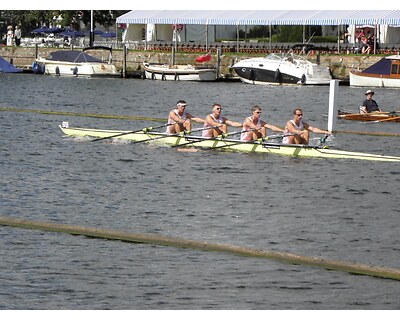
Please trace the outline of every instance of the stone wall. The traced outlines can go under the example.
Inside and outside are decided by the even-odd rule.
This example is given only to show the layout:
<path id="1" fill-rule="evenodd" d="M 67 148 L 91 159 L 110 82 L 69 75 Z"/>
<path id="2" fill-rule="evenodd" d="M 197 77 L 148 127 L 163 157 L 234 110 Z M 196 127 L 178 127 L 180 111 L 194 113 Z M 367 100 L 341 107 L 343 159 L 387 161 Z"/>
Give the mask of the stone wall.
<path id="1" fill-rule="evenodd" d="M 344 54 L 346 55 L 332 54 L 324 54 L 320 56 L 320 63 L 325 66 L 330 68 L 334 77 L 343 80 L 348 80 L 349 74 L 349 70 L 353 69 L 364 69 L 373 64 L 383 57 L 379 55 Z M 127 57 L 127 68 L 128 72 L 140 70 L 142 62 L 171 63 L 171 52 L 151 51 L 140 51 L 128 50 Z M 0 56 L 8 61 L 12 61 L 14 65 L 18 67 L 31 66 L 35 59 L 36 51 L 35 47 L 1 47 L 0 52 Z M 220 74 L 224 77 L 231 77 L 234 75 L 229 67 L 236 61 L 250 57 L 260 56 L 260 54 L 243 54 L 227 53 L 221 55 L 221 63 Z M 176 64 L 195 64 L 195 58 L 201 54 L 198 53 L 177 53 L 175 57 Z M 113 50 L 113 60 L 117 68 L 121 71 L 123 60 L 123 50 Z M 62 49 L 51 48 L 38 48 L 37 51 L 38 56 L 46 57 L 50 52 Z M 103 53 L 93 51 L 89 54 L 105 58 Z M 310 60 L 316 61 L 316 56 L 312 56 Z M 215 62 L 215 58 L 210 62 Z"/>

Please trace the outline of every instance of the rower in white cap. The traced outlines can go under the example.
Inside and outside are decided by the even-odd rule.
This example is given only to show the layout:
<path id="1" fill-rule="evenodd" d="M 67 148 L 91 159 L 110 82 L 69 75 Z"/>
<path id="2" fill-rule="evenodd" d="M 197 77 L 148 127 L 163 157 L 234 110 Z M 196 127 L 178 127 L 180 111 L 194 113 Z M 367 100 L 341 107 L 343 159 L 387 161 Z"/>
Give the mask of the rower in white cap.
<path id="1" fill-rule="evenodd" d="M 174 134 L 184 131 L 190 132 L 192 126 L 191 121 L 200 123 L 204 123 L 204 119 L 192 116 L 191 114 L 185 111 L 186 106 L 186 102 L 183 100 L 178 100 L 177 104 L 175 109 L 169 112 L 168 120 L 168 124 L 174 124 L 167 127 L 167 133 Z"/>

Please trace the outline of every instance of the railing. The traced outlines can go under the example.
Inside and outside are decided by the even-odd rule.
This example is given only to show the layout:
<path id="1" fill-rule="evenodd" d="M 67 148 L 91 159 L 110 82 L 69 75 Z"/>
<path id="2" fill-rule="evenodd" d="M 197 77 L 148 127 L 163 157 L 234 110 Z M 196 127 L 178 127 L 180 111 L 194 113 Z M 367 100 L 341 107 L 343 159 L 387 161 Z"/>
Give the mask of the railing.
<path id="1" fill-rule="evenodd" d="M 260 42 L 230 41 L 206 43 L 204 42 L 183 42 L 175 44 L 173 41 L 153 41 L 149 42 L 141 41 L 129 41 L 125 43 L 114 40 L 104 39 L 106 40 L 98 40 L 94 41 L 94 45 L 107 46 L 116 49 L 122 49 L 124 45 L 131 50 L 145 50 L 165 52 L 171 52 L 173 47 L 176 46 L 176 52 L 201 53 L 210 51 L 214 54 L 219 48 L 223 52 L 236 52 L 250 54 L 263 54 L 287 52 L 291 50 L 296 54 L 305 53 L 304 49 L 301 44 L 297 44 L 293 50 L 294 43 L 276 43 Z M 316 43 L 312 49 L 311 54 L 315 53 L 326 54 L 347 54 L 351 53 L 356 54 L 360 52 L 358 44 L 346 43 L 340 43 L 338 52 L 338 43 Z M 377 54 L 398 54 L 400 51 L 400 44 L 389 43 L 387 44 L 381 44 L 376 51 Z M 59 43 L 43 43 L 42 46 L 55 46 L 64 47 L 69 46 L 62 43 L 58 44 Z M 83 41 L 78 42 L 76 41 L 73 46 L 77 48 L 87 46 Z M 24 43 L 25 47 L 29 45 Z M 34 40 L 31 45 L 34 45 Z"/>

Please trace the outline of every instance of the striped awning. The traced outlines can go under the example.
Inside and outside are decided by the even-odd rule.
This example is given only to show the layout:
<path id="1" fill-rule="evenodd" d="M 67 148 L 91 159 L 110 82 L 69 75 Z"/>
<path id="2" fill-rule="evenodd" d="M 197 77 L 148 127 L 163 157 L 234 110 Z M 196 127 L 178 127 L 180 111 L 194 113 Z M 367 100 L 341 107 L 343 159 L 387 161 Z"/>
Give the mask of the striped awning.
<path id="1" fill-rule="evenodd" d="M 136 24 L 186 24 L 209 25 L 374 25 L 378 24 L 387 25 L 400 25 L 400 10 L 133 10 L 115 19 L 117 23 Z"/>

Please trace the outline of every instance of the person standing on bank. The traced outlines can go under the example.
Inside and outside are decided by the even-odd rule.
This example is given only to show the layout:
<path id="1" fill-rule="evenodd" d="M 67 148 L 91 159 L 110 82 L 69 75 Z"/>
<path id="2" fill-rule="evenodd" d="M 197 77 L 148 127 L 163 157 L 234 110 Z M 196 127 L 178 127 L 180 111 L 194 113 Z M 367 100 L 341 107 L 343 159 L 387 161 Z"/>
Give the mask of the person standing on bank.
<path id="1" fill-rule="evenodd" d="M 238 122 L 228 120 L 228 119 L 222 116 L 222 108 L 220 104 L 212 104 L 212 113 L 207 115 L 205 119 L 204 125 L 204 129 L 202 133 L 202 137 L 208 137 L 213 138 L 228 132 L 227 126 L 240 127 L 243 125 Z M 205 129 L 210 127 L 214 127 L 215 128 Z"/>
<path id="2" fill-rule="evenodd" d="M 14 37 L 13 28 L 10 24 L 7 28 L 6 45 L 9 46 L 13 46 L 13 41 Z"/>
<path id="3" fill-rule="evenodd" d="M 301 108 L 296 108 L 293 112 L 293 119 L 288 121 L 286 124 L 284 132 L 285 137 L 283 139 L 282 143 L 287 144 L 300 144 L 309 145 L 309 131 L 316 133 L 325 134 L 329 135 L 332 134 L 328 131 L 313 127 L 307 123 L 302 121 L 303 112 Z"/>
<path id="4" fill-rule="evenodd" d="M 167 127 L 166 132 L 170 134 L 175 134 L 184 131 L 190 131 L 192 127 L 191 121 L 200 123 L 204 123 L 204 119 L 192 116 L 191 114 L 185 111 L 186 106 L 186 102 L 183 100 L 178 100 L 177 104 L 175 109 L 169 112 L 168 120 L 168 124 L 172 124 Z"/>
<path id="5" fill-rule="evenodd" d="M 15 29 L 14 35 L 15 41 L 16 46 L 20 46 L 21 42 L 21 29 L 20 31 L 18 24 Z"/>
<path id="6" fill-rule="evenodd" d="M 381 112 L 381 110 L 378 105 L 376 101 L 372 99 L 372 97 L 374 94 L 375 93 L 371 90 L 367 90 L 365 94 L 366 95 L 366 99 L 363 102 L 361 107 L 360 105 L 360 113 L 362 114 L 374 112 Z"/>
<path id="7" fill-rule="evenodd" d="M 252 115 L 248 117 L 244 120 L 243 125 L 242 132 L 241 136 L 241 140 L 246 141 L 250 141 L 257 140 L 266 136 L 266 130 L 267 128 L 273 131 L 277 132 L 281 132 L 285 131 L 276 126 L 271 125 L 264 121 L 262 121 L 260 117 L 261 113 L 261 108 L 256 105 L 251 108 Z"/>

